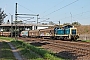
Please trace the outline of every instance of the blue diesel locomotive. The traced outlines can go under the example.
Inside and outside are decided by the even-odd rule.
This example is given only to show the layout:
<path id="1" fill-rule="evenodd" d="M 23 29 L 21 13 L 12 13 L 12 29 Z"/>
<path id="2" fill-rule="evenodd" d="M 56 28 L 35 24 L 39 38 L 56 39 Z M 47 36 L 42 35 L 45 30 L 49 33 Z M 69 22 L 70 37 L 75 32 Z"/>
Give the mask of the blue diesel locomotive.
<path id="1" fill-rule="evenodd" d="M 79 36 L 77 33 L 77 28 L 74 27 L 70 25 L 67 25 L 61 28 L 55 28 L 54 33 L 55 31 L 55 38 L 58 39 L 65 39 L 76 40 L 80 37 Z"/>

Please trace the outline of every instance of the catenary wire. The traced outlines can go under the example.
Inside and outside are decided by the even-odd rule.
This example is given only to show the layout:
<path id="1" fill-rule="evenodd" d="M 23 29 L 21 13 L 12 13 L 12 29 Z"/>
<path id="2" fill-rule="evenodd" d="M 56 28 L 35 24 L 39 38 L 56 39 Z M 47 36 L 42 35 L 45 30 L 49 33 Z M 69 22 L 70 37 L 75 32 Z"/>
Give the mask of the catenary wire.
<path id="1" fill-rule="evenodd" d="M 56 5 L 55 5 L 52 7 L 43 12 L 44 13 L 45 13 L 53 8 L 54 8 L 58 5 L 64 1 L 65 0 L 63 0 L 60 2 Z"/>
<path id="2" fill-rule="evenodd" d="M 42 17 L 45 17 L 54 13 L 68 6 L 73 4 L 78 1 L 80 0 L 76 0 L 72 2 L 56 10 Z"/>
<path id="3" fill-rule="evenodd" d="M 28 10 L 29 11 L 30 11 L 36 14 L 35 12 L 19 4 L 18 5 Z"/>

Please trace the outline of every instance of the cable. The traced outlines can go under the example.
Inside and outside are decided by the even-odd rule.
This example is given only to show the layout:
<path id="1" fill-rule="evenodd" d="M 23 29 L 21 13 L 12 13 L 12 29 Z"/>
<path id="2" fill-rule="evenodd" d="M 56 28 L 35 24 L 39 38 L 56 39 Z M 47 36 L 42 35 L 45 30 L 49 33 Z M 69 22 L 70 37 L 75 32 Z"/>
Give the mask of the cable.
<path id="1" fill-rule="evenodd" d="M 72 17 L 70 16 L 66 17 L 58 20 L 63 20 L 64 19 Z M 73 15 L 74 17 L 78 15 L 82 14 L 82 12 L 81 13 Z M 84 14 L 90 12 L 90 11 L 86 11 L 84 12 L 83 13 Z"/>
<path id="2" fill-rule="evenodd" d="M 63 0 L 60 2 L 56 5 L 55 5 L 52 7 L 43 12 L 44 13 L 48 12 L 47 11 L 52 9 L 53 8 L 54 8 L 62 2 L 65 0 Z"/>
<path id="3" fill-rule="evenodd" d="M 75 1 L 68 4 L 52 12 L 44 16 L 43 17 L 47 16 L 51 14 L 60 10 L 76 2 L 80 0 L 75 0 Z"/>
<path id="4" fill-rule="evenodd" d="M 28 10 L 29 11 L 30 11 L 36 14 L 36 13 L 29 9 L 19 4 L 18 5 Z"/>

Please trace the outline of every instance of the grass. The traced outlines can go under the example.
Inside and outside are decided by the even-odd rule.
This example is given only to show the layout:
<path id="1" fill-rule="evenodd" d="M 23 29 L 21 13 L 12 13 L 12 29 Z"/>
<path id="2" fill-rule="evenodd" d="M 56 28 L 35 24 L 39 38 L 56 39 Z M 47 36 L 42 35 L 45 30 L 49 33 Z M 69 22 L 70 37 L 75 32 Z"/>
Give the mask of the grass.
<path id="1" fill-rule="evenodd" d="M 6 37 L 0 37 L 0 39 L 11 41 L 12 44 L 19 50 L 21 55 L 27 60 L 27 59 L 30 60 L 64 60 L 64 59 L 57 57 L 52 53 L 47 51 L 43 49 L 41 49 L 29 44 L 22 41 L 18 41 L 12 38 Z"/>
<path id="2" fill-rule="evenodd" d="M 12 41 L 12 44 L 18 49 L 19 49 L 21 55 L 27 60 L 27 59 L 30 60 L 28 59 L 37 60 L 43 60 L 43 58 L 42 58 L 38 56 L 40 55 L 36 54 L 29 49 L 27 48 L 25 44 L 22 43 L 24 42 L 18 41 Z"/>
<path id="3" fill-rule="evenodd" d="M 14 38 L 6 37 L 1 37 L 0 35 L 0 40 L 5 40 L 9 41 L 16 40 Z"/>
<path id="4" fill-rule="evenodd" d="M 22 41 L 18 41 L 13 38 L 5 37 L 0 37 L 0 39 L 3 39 L 0 41 L 4 40 L 11 41 L 12 44 L 18 49 L 19 49 L 20 53 L 24 58 L 26 60 L 65 60 L 65 59 L 56 57 L 54 54 L 43 49 L 41 49 L 29 44 Z M 0 60 L 13 60 L 11 59 L 15 60 L 15 58 L 12 53 L 10 47 L 6 44 L 8 43 L 3 42 L 2 44 L 2 48 L 0 44 Z M 90 40 L 83 40 L 83 42 L 90 42 Z M 66 59 L 66 60 L 67 60 L 68 59 Z"/>
<path id="5" fill-rule="evenodd" d="M 90 40 L 82 40 L 82 42 L 90 42 Z"/>
<path id="6" fill-rule="evenodd" d="M 13 46 L 16 46 L 17 49 L 19 49 L 21 54 L 27 59 L 31 59 L 34 60 L 32 59 L 37 60 L 62 60 L 62 58 L 59 58 L 55 56 L 51 53 L 43 49 L 36 48 L 36 47 L 21 41 L 13 41 L 11 42 L 15 45 Z M 33 51 L 33 52 L 32 53 L 32 51 Z"/>
<path id="7" fill-rule="evenodd" d="M 8 42 L 0 42 L 0 60 L 16 60 L 12 52 L 10 46 L 6 43 Z"/>

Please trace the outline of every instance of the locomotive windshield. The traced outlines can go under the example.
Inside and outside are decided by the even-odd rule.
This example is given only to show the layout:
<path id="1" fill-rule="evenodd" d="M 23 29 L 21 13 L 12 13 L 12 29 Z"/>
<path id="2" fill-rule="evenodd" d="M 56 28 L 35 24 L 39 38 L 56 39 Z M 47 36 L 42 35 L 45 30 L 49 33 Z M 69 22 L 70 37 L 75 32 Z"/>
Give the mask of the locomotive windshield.
<path id="1" fill-rule="evenodd" d="M 72 29 L 72 34 L 76 34 L 76 29 Z"/>

